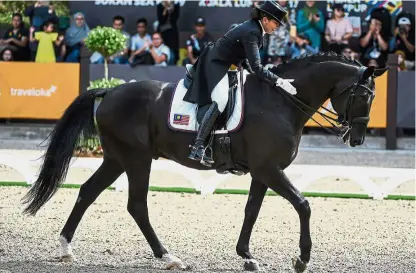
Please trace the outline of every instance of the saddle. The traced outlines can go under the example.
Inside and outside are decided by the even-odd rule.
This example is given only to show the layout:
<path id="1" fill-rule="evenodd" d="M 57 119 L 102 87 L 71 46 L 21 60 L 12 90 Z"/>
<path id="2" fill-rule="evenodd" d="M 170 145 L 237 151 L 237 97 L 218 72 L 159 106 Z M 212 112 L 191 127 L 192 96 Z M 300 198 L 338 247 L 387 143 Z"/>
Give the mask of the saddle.
<path id="1" fill-rule="evenodd" d="M 236 93 L 238 89 L 238 71 L 235 69 L 228 71 L 229 86 L 228 93 L 228 101 L 225 109 L 222 113 L 217 120 L 216 125 L 217 128 L 222 128 L 227 130 L 227 123 L 233 114 L 236 102 Z M 184 85 L 187 90 L 190 86 L 193 80 L 195 72 L 193 65 L 187 64 L 185 68 L 186 72 L 185 71 Z M 206 106 L 199 107 L 197 113 L 197 122 L 200 124 L 206 111 L 207 111 L 210 105 L 204 105 Z"/>
<path id="2" fill-rule="evenodd" d="M 232 157 L 231 142 L 231 138 L 227 129 L 227 124 L 234 112 L 236 103 L 237 95 L 237 91 L 241 91 L 241 97 L 237 98 L 241 101 L 240 107 L 242 107 L 243 101 L 243 89 L 244 81 L 241 73 L 240 87 L 239 85 L 238 76 L 238 72 L 235 68 L 228 71 L 229 87 L 228 101 L 225 109 L 222 114 L 218 118 L 214 127 L 215 128 L 223 128 L 223 130 L 214 130 L 213 135 L 207 146 L 207 149 L 218 164 L 215 171 L 220 174 L 226 174 L 231 173 L 235 175 L 245 175 L 248 171 L 247 167 L 234 162 Z M 187 90 L 189 88 L 193 80 L 195 71 L 192 65 L 186 65 L 186 71 L 184 79 L 184 85 Z M 198 107 L 196 120 L 200 124 L 206 111 L 207 111 L 210 105 Z M 241 110 L 240 121 L 243 119 Z M 218 151 L 215 155 L 212 151 Z M 237 89 L 241 88 L 241 90 Z"/>

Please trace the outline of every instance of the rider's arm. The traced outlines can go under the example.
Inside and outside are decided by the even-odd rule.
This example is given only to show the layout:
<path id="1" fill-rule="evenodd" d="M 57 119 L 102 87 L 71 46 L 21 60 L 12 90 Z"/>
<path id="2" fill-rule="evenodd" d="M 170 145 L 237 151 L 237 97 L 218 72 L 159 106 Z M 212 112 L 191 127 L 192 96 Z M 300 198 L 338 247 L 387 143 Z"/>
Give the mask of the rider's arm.
<path id="1" fill-rule="evenodd" d="M 245 51 L 249 64 L 255 75 L 272 83 L 275 83 L 279 77 L 264 67 L 261 63 L 258 44 L 259 38 L 255 34 L 251 32 L 243 39 L 243 44 Z"/>

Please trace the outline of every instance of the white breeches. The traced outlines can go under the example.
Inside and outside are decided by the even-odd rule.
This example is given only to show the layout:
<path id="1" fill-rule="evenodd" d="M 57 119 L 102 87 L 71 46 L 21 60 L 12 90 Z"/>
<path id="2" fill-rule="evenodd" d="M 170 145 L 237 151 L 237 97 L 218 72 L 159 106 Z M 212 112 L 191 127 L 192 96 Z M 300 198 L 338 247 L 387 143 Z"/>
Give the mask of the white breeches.
<path id="1" fill-rule="evenodd" d="M 218 83 L 214 88 L 211 94 L 211 98 L 213 102 L 214 100 L 218 105 L 218 110 L 222 113 L 224 110 L 226 106 L 228 101 L 229 82 L 228 75 L 228 71 L 225 75 Z"/>

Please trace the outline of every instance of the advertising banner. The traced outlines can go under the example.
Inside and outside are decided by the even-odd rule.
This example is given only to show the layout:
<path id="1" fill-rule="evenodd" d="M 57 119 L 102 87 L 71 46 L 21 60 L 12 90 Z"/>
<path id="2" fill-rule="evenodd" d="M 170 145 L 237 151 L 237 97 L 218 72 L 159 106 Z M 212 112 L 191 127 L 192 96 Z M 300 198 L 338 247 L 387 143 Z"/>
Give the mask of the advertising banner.
<path id="1" fill-rule="evenodd" d="M 0 118 L 19 118 L 42 119 L 59 119 L 64 111 L 79 93 L 79 64 L 53 63 L 32 63 L 16 62 L 0 63 Z"/>
<path id="2" fill-rule="evenodd" d="M 370 120 L 368 126 L 370 128 L 386 128 L 387 124 L 387 79 L 388 71 L 375 80 L 376 87 L 375 90 L 375 98 L 373 101 L 370 113 Z M 314 114 L 313 118 L 323 125 L 328 127 L 332 126 L 323 118 L 318 114 Z M 329 100 L 322 105 L 335 113 Z M 305 126 L 314 127 L 320 126 L 310 119 Z M 327 114 L 331 115 L 325 110 L 320 110 L 320 112 Z"/>

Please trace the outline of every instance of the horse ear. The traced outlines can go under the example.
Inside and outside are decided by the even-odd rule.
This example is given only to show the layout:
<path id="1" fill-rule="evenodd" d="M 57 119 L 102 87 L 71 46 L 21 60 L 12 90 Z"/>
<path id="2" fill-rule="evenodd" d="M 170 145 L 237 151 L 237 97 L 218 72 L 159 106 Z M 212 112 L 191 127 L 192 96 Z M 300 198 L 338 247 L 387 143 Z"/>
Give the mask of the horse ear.
<path id="1" fill-rule="evenodd" d="M 362 72 L 361 80 L 365 80 L 372 76 L 374 72 L 375 68 L 376 67 L 371 66 L 366 68 L 365 69 L 363 73 Z"/>
<path id="2" fill-rule="evenodd" d="M 374 74 L 375 77 L 378 77 L 382 75 L 387 71 L 389 70 L 389 67 L 384 67 L 386 68 L 375 69 Z"/>

